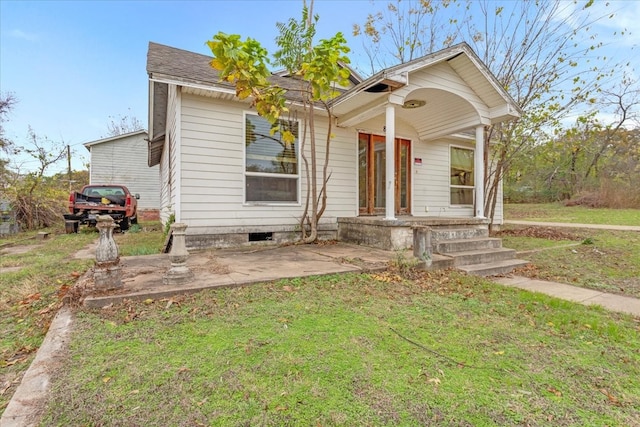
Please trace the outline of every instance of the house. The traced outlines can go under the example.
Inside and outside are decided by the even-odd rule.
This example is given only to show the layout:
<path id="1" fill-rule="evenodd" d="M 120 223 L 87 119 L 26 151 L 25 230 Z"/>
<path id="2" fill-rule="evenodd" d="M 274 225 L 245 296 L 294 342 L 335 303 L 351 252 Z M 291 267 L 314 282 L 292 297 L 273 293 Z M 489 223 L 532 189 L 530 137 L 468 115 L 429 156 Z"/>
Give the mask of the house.
<path id="1" fill-rule="evenodd" d="M 147 133 L 144 129 L 128 133 L 85 143 L 84 145 L 90 153 L 90 184 L 123 184 L 134 194 L 139 194 L 138 207 L 138 214 L 140 219 L 147 220 L 159 219 L 160 191 L 159 166 L 147 167 Z"/>
<path id="2" fill-rule="evenodd" d="M 520 117 L 520 109 L 467 44 L 463 43 L 385 70 L 365 80 L 354 74 L 351 79 L 352 85 L 331 101 L 332 116 L 328 117 L 319 110 L 315 119 L 320 134 L 325 134 L 330 120 L 332 124 L 331 157 L 329 165 L 328 204 L 320 223 L 321 236 L 389 249 L 403 249 L 413 246 L 413 230 L 420 225 L 430 227 L 431 247 L 435 253 L 461 250 L 439 245 L 445 240 L 464 241 L 462 248 L 468 248 L 468 239 L 478 239 L 500 252 L 488 238 L 488 221 L 484 216 L 483 182 L 484 178 L 484 135 L 486 126 Z M 283 242 L 295 239 L 304 207 L 305 175 L 302 170 L 298 145 L 285 153 L 282 144 L 268 136 L 269 124 L 250 108 L 249 102 L 237 100 L 233 86 L 220 80 L 216 71 L 209 66 L 210 57 L 150 42 L 147 59 L 149 82 L 149 166 L 159 165 L 161 180 L 161 219 L 166 222 L 172 214 L 177 222 L 187 223 L 187 244 L 189 248 L 223 247 L 261 241 Z M 281 74 L 273 74 L 273 82 L 286 88 L 292 80 Z M 502 206 L 499 202 L 494 222 L 502 223 Z M 295 134 L 303 128 L 292 125 Z M 318 156 L 324 156 L 323 145 Z"/>

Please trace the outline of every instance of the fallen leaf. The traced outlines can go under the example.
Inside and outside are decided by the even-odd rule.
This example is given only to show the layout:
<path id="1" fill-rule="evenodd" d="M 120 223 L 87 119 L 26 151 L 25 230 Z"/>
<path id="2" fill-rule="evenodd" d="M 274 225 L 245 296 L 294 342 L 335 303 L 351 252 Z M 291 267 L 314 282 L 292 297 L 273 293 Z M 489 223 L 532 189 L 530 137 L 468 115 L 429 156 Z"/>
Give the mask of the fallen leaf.
<path id="1" fill-rule="evenodd" d="M 40 293 L 35 293 L 27 295 L 23 300 L 21 300 L 19 304 L 22 305 L 27 305 L 31 303 L 40 299 L 41 295 Z"/>
<path id="2" fill-rule="evenodd" d="M 21 357 L 10 360 L 5 362 L 4 366 L 11 366 L 17 363 L 19 363 L 24 361 L 28 358 L 25 356 L 23 357 Z"/>
<path id="3" fill-rule="evenodd" d="M 102 380 L 102 382 L 106 384 L 107 383 L 111 380 L 111 377 L 103 377 Z"/>
<path id="4" fill-rule="evenodd" d="M 621 405 L 618 399 L 607 391 L 605 388 L 598 390 L 608 398 L 610 403 L 617 406 L 621 406 Z"/>
<path id="5" fill-rule="evenodd" d="M 48 307 L 47 307 L 37 312 L 37 314 L 42 315 L 47 313 L 50 312 L 51 308 L 51 306 L 50 306 Z"/>
<path id="6" fill-rule="evenodd" d="M 438 378 L 431 378 L 427 380 L 427 382 L 432 383 L 436 385 L 439 385 L 441 382 L 442 381 Z"/>
<path id="7" fill-rule="evenodd" d="M 552 393 L 559 397 L 562 396 L 562 393 L 554 387 L 552 386 L 550 387 L 548 387 L 547 390 L 548 391 L 551 393 Z"/>
<path id="8" fill-rule="evenodd" d="M 504 351 L 497 351 L 493 353 L 496 355 L 502 355 L 506 352 Z"/>
<path id="9" fill-rule="evenodd" d="M 149 298 L 145 300 L 144 299 L 144 304 L 148 305 L 153 303 L 154 301 L 153 299 Z"/>

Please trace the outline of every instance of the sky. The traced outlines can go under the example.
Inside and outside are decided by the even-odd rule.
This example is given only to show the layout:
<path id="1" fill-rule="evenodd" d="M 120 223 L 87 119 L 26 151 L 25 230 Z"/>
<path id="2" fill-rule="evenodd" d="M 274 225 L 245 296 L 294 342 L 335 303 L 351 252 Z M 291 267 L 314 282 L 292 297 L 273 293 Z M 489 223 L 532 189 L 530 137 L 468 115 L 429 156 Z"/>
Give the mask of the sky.
<path id="1" fill-rule="evenodd" d="M 270 52 L 274 51 L 274 39 L 277 34 L 275 23 L 299 17 L 302 2 L 298 0 L 154 1 L 60 1 L 0 0 L 0 94 L 12 93 L 17 101 L 4 125 L 5 136 L 19 144 L 26 142 L 29 126 L 39 136 L 70 145 L 73 153 L 72 169 L 81 170 L 88 161 L 88 152 L 82 144 L 107 137 L 109 120 L 125 116 L 134 117 L 146 125 L 148 112 L 148 83 L 146 71 L 147 44 L 151 41 L 194 52 L 211 55 L 205 43 L 219 31 L 255 38 Z M 351 35 L 353 23 L 364 23 L 368 13 L 377 11 L 386 1 L 352 0 L 316 0 L 313 11 L 319 15 L 318 37 L 329 37 L 339 31 L 343 32 L 352 50 L 352 62 L 363 61 L 365 57 L 360 40 Z M 640 34 L 640 0 L 610 1 L 618 12 L 615 18 L 604 21 L 599 34 L 611 34 L 615 31 L 638 28 Z M 636 61 L 635 69 L 640 71 L 639 34 L 633 33 L 622 42 L 615 39 L 606 40 L 611 57 Z M 49 173 L 66 171 L 66 162 L 62 162 Z M 24 170 L 34 166 L 34 161 L 21 159 Z M 603 0 L 596 0 L 595 8 L 603 6 Z"/>

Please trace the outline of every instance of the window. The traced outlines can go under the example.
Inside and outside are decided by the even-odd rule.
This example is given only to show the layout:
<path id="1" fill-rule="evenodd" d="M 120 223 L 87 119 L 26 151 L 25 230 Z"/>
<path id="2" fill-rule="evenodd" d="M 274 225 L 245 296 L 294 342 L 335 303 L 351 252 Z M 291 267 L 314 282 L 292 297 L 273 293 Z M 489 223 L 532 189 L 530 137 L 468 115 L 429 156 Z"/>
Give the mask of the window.
<path id="1" fill-rule="evenodd" d="M 265 119 L 257 115 L 245 114 L 245 201 L 257 203 L 298 203 L 298 186 L 299 178 L 298 155 L 298 121 L 292 121 L 280 120 L 280 128 L 291 131 L 295 137 L 294 143 L 285 143 L 280 132 L 271 133 L 271 124 Z"/>
<path id="2" fill-rule="evenodd" d="M 458 147 L 450 146 L 450 201 L 451 205 L 473 205 L 474 195 L 474 150 Z"/>

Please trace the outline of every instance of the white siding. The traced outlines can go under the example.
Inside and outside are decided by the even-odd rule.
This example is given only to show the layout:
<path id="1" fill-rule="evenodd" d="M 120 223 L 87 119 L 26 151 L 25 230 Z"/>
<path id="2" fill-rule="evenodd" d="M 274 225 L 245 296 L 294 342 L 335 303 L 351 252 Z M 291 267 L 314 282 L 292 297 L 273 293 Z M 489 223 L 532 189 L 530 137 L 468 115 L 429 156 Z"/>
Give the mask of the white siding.
<path id="1" fill-rule="evenodd" d="M 488 115 L 488 108 L 468 84 L 447 64 L 441 63 L 430 68 L 411 75 L 411 84 L 397 91 L 396 94 L 403 97 L 412 91 L 424 88 L 430 88 L 434 89 L 445 90 L 461 97 L 473 105 L 476 110 L 484 116 Z M 447 116 L 451 119 L 457 119 L 456 114 L 451 114 Z"/>
<path id="2" fill-rule="evenodd" d="M 247 228 L 269 226 L 276 230 L 294 229 L 304 208 L 306 184 L 303 168 L 301 166 L 301 199 L 299 204 L 277 205 L 253 205 L 244 203 L 244 146 L 243 123 L 246 105 L 221 101 L 193 95 L 183 94 L 181 112 L 181 196 L 181 221 L 189 224 L 189 234 L 231 231 L 237 227 Z M 354 216 L 357 211 L 357 138 L 354 130 L 334 129 L 335 136 L 331 143 L 330 178 L 328 188 L 328 205 L 321 222 L 327 224 L 335 224 L 337 216 Z M 316 118 L 319 165 L 323 165 L 327 119 Z M 319 184 L 322 178 L 320 173 L 318 179 Z"/>
<path id="3" fill-rule="evenodd" d="M 139 133 L 134 135 L 126 136 L 91 145 L 90 150 L 91 155 L 90 180 L 91 184 L 118 184 L 125 185 L 132 193 L 141 195 L 138 201 L 139 209 L 160 209 L 160 187 L 159 166 L 147 167 L 147 133 Z"/>
<path id="4" fill-rule="evenodd" d="M 422 158 L 422 166 L 413 165 L 413 189 L 413 212 L 414 216 L 447 217 L 473 217 L 473 207 L 450 206 L 450 183 L 449 154 L 451 145 L 474 148 L 474 144 L 467 144 L 443 138 L 434 141 L 420 142 L 414 144 L 414 158 Z"/>
<path id="5" fill-rule="evenodd" d="M 162 224 L 166 224 L 171 214 L 176 214 L 177 209 L 176 188 L 176 144 L 176 136 L 178 125 L 179 99 L 176 85 L 169 85 L 168 92 L 166 128 L 165 133 L 165 139 L 161 161 L 161 208 L 160 213 Z"/>

